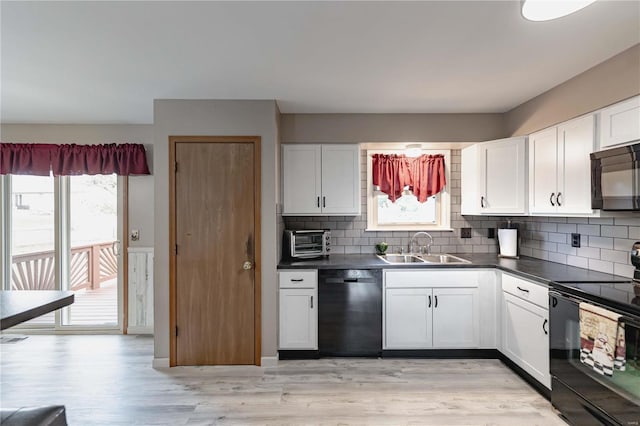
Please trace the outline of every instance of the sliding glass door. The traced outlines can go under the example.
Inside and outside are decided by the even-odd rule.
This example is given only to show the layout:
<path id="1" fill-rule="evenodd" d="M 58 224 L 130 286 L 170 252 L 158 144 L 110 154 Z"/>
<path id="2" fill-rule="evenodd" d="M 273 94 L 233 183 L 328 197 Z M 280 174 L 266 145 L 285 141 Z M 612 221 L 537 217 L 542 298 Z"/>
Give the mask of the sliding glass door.
<path id="1" fill-rule="evenodd" d="M 75 292 L 75 302 L 68 307 L 25 323 L 22 327 L 31 327 L 63 329 L 121 329 L 122 307 L 122 274 L 119 237 L 122 227 L 119 184 L 124 178 L 113 175 L 46 177 L 12 175 L 3 177 L 3 192 L 2 239 L 11 243 L 3 245 L 3 290 L 69 290 Z"/>

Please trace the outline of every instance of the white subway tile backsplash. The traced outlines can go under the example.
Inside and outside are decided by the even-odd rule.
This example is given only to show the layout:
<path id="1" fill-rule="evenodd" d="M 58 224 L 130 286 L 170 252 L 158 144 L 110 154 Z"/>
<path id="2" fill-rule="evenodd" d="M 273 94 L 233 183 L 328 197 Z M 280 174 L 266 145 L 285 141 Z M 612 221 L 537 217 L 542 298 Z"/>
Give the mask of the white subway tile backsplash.
<path id="1" fill-rule="evenodd" d="M 559 233 L 563 233 L 567 234 L 572 233 L 576 233 L 577 231 L 577 225 L 575 224 L 559 224 L 557 230 Z"/>
<path id="2" fill-rule="evenodd" d="M 590 247 L 586 247 L 582 246 L 584 247 L 577 248 L 577 255 L 581 257 L 596 259 L 600 259 L 600 249 L 598 248 Z"/>
<path id="3" fill-rule="evenodd" d="M 600 234 L 600 225 L 589 225 L 581 224 L 583 225 L 578 225 L 578 233 L 583 234 L 597 236 L 601 235 Z"/>
<path id="4" fill-rule="evenodd" d="M 565 244 L 567 241 L 567 234 L 561 233 L 549 232 L 548 237 L 549 241 L 557 243 Z"/>
<path id="5" fill-rule="evenodd" d="M 614 250 L 626 251 L 630 251 L 633 245 L 636 241 L 637 240 L 631 239 L 614 238 Z"/>
<path id="6" fill-rule="evenodd" d="M 565 264 L 567 263 L 567 255 L 565 254 L 550 252 L 548 256 L 548 260 L 553 262 Z"/>
<path id="7" fill-rule="evenodd" d="M 600 255 L 602 260 L 614 262 L 619 263 L 626 264 L 629 257 L 629 253 L 627 252 L 611 250 L 602 249 Z"/>
<path id="8" fill-rule="evenodd" d="M 606 237 L 627 238 L 628 236 L 628 226 L 610 226 L 602 225 L 601 228 L 601 235 Z"/>
<path id="9" fill-rule="evenodd" d="M 628 229 L 628 236 L 630 239 L 634 239 L 639 240 L 640 238 L 640 226 L 630 226 Z"/>
<path id="10" fill-rule="evenodd" d="M 588 268 L 588 260 L 587 258 L 579 257 L 568 255 L 567 258 L 567 264 L 573 266 L 583 268 Z"/>
<path id="11" fill-rule="evenodd" d="M 611 225 L 613 225 L 614 221 L 613 218 L 589 218 L 589 224 Z"/>
<path id="12" fill-rule="evenodd" d="M 577 249 L 567 244 L 558 244 L 557 249 L 558 253 L 561 253 L 575 256 L 577 253 Z"/>
<path id="13" fill-rule="evenodd" d="M 631 278 L 633 277 L 635 268 L 631 265 L 616 263 L 614 263 L 614 274 L 626 277 Z"/>
<path id="14" fill-rule="evenodd" d="M 589 259 L 589 269 L 598 271 L 606 273 L 609 273 L 613 274 L 613 263 L 611 262 L 594 259 Z"/>
<path id="15" fill-rule="evenodd" d="M 613 249 L 613 238 L 605 237 L 590 236 L 589 239 L 589 246 L 592 247 L 607 249 Z"/>

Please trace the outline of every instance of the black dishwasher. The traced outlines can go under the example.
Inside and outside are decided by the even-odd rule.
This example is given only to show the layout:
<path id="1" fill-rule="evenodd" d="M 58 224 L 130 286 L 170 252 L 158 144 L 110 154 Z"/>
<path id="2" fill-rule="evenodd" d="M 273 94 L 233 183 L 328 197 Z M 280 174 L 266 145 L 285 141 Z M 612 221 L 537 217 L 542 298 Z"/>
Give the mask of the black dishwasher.
<path id="1" fill-rule="evenodd" d="M 319 287 L 318 292 L 318 340 L 320 356 L 380 357 L 382 350 L 382 273 L 381 269 L 369 270 L 359 270 L 347 269 L 343 270 L 319 269 L 318 274 Z"/>

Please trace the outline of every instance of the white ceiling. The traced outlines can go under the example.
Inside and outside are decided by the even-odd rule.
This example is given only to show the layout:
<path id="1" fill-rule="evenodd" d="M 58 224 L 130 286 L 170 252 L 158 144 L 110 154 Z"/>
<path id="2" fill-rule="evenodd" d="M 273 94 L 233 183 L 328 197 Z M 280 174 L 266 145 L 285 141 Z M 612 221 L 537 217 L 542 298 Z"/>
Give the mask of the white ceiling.
<path id="1" fill-rule="evenodd" d="M 640 1 L 600 1 L 573 15 L 550 22 L 528 22 L 520 16 L 520 1 L 374 2 L 195 2 L 177 1 L 155 2 L 1 2 L 1 117 L 3 122 L 106 123 L 152 123 L 154 99 L 276 99 L 283 113 L 359 112 L 379 113 L 430 112 L 504 112 L 626 49 L 640 42 Z"/>

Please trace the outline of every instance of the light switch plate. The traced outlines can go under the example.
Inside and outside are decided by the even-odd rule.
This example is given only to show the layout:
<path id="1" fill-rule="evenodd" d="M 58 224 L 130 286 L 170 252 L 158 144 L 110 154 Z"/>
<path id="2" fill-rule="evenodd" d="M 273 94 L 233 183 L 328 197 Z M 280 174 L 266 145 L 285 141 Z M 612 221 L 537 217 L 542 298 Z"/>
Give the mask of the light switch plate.
<path id="1" fill-rule="evenodd" d="M 139 232 L 140 231 L 136 229 L 132 229 L 130 235 L 131 241 L 138 241 L 140 237 Z"/>

